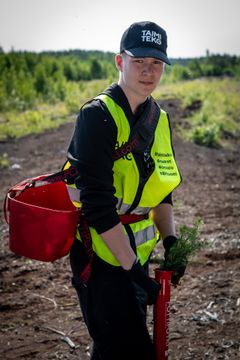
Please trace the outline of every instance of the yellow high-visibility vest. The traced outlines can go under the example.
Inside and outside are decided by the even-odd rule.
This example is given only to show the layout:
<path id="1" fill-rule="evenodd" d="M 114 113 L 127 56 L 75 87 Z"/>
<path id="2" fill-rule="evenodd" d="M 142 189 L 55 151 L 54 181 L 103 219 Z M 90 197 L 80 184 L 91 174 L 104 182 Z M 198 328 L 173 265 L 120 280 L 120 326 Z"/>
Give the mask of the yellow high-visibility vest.
<path id="1" fill-rule="evenodd" d="M 137 207 L 131 212 L 135 214 L 147 214 L 150 210 L 156 206 L 180 184 L 181 178 L 175 159 L 172 147 L 170 126 L 167 114 L 161 109 L 157 126 L 155 132 L 153 144 L 150 153 L 155 165 L 154 170 L 144 186 L 140 200 Z M 141 180 L 136 162 L 132 153 L 115 161 L 113 168 L 114 177 L 115 197 L 118 199 L 117 208 L 119 215 L 126 213 L 131 206 L 135 198 L 139 184 Z M 134 235 L 136 244 L 137 254 L 142 265 L 147 261 L 155 246 L 157 241 L 157 233 L 156 228 L 151 217 L 129 225 Z M 129 123 L 122 108 L 109 96 L 105 94 L 101 94 L 95 98 L 104 102 L 116 124 L 117 128 L 117 147 L 129 141 L 130 129 Z M 93 249 L 100 258 L 112 265 L 119 266 L 119 263 L 94 228 L 90 227 L 91 236 L 92 236 Z M 76 206 L 81 207 L 79 190 L 72 184 L 69 188 L 69 193 L 72 200 Z M 69 161 L 64 168 L 71 166 Z M 78 231 L 77 238 L 81 240 Z"/>

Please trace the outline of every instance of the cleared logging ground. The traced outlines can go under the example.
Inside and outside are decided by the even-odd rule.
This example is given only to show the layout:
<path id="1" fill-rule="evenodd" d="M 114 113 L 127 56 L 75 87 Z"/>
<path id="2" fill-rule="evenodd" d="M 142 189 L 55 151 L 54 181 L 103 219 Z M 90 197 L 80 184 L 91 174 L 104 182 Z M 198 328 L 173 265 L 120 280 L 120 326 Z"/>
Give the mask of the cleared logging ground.
<path id="1" fill-rule="evenodd" d="M 237 360 L 239 355 L 240 299 L 240 261 L 240 232 L 239 217 L 240 211 L 239 194 L 240 158 L 234 139 L 232 148 L 208 148 L 175 138 L 174 142 L 178 162 L 182 172 L 183 183 L 174 194 L 175 214 L 177 225 L 183 224 L 192 225 L 197 216 L 201 217 L 205 224 L 201 237 L 212 241 L 212 247 L 199 254 L 189 266 L 181 287 L 172 290 L 170 344 L 170 360 L 179 360 L 226 359 Z M 51 359 L 84 360 L 89 359 L 89 338 L 80 313 L 75 293 L 70 284 L 71 276 L 67 257 L 52 264 L 45 264 L 17 257 L 9 252 L 8 245 L 8 232 L 1 213 L 0 269 L 1 273 L 0 288 L 0 353 L 2 359 L 35 359 L 42 360 Z M 68 123 L 53 131 L 40 135 L 31 135 L 18 140 L 10 140 L 0 143 L 0 153 L 7 153 L 9 165 L 1 169 L 0 184 L 2 201 L 9 186 L 24 178 L 58 170 L 64 161 L 68 142 L 73 129 L 73 123 Z M 180 121 L 185 119 L 185 111 L 176 100 L 162 102 L 162 106 L 169 111 L 174 127 Z M 65 337 L 52 329 L 62 332 L 79 347 L 73 349 L 61 338 Z M 152 325 L 152 309 L 149 309 L 148 325 L 151 331 Z"/>

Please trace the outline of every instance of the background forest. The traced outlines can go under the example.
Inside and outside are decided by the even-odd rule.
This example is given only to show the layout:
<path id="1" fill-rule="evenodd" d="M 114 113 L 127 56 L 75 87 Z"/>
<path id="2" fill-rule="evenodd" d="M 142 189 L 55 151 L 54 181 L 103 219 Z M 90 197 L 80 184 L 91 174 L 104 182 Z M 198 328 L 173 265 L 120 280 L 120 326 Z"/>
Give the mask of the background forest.
<path id="1" fill-rule="evenodd" d="M 72 121 L 73 117 L 84 102 L 96 95 L 110 83 L 117 80 L 117 72 L 114 62 L 114 54 L 109 52 L 76 50 L 69 51 L 36 53 L 13 51 L 6 53 L 0 47 L 0 140 L 20 137 L 32 133 L 40 133 L 48 129 L 55 128 L 67 121 Z M 239 131 L 238 117 L 240 110 L 239 100 L 240 57 L 236 56 L 210 54 L 207 50 L 206 57 L 187 59 L 172 59 L 172 66 L 167 66 L 161 84 L 154 94 L 157 99 L 178 98 L 184 108 L 194 108 L 194 114 L 189 114 L 185 121 L 178 129 L 182 136 L 201 145 L 216 146 L 223 143 L 226 138 L 235 136 Z"/>

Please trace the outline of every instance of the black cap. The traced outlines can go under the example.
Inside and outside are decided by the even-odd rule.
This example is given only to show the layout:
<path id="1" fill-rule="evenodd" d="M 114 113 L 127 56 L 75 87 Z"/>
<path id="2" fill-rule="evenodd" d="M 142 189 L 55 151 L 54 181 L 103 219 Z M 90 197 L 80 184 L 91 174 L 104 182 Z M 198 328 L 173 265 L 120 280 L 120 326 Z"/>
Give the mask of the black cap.
<path id="1" fill-rule="evenodd" d="M 170 65 L 171 65 L 170 61 L 167 56 L 167 35 L 165 30 L 156 24 L 148 21 L 138 22 L 132 24 L 123 34 L 120 45 L 120 52 L 124 52 L 129 55 L 135 57 L 149 57 L 156 58 Z"/>

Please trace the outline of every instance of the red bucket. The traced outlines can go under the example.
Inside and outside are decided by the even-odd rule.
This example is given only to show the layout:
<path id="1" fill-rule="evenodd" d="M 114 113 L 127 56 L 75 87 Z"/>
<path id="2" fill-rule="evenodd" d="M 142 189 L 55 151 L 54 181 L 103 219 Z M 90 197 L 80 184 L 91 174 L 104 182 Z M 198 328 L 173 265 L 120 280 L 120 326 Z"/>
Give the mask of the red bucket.
<path id="1" fill-rule="evenodd" d="M 35 187 L 27 187 L 22 191 L 21 186 L 24 182 L 10 189 L 7 195 L 6 202 L 5 214 L 9 213 L 9 219 L 6 219 L 9 224 L 9 247 L 15 254 L 42 261 L 50 262 L 65 256 L 69 251 L 74 240 L 80 213 L 70 200 L 66 186 L 64 182 L 56 182 Z"/>

